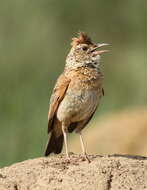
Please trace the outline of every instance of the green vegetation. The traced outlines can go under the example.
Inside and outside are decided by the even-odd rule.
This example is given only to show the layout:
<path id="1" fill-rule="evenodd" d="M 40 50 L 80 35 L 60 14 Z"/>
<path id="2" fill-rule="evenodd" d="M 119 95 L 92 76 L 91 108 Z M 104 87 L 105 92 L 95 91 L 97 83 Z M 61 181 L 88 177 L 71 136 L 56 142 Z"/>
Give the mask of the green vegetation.
<path id="1" fill-rule="evenodd" d="M 69 50 L 71 38 L 80 30 L 88 33 L 94 41 L 101 42 L 106 42 L 112 44 L 110 53 L 104 55 L 102 59 L 104 74 L 105 72 L 105 96 L 98 112 L 100 114 L 127 107 L 144 105 L 147 104 L 147 90 L 146 86 L 147 70 L 147 35 L 146 12 L 147 2 L 144 0 L 115 1 L 97 0 L 90 1 L 86 0 L 82 1 L 76 0 L 72 1 L 68 0 L 56 1 L 58 0 L 12 0 L 0 1 L 0 166 L 8 165 L 14 162 L 42 155 L 47 138 L 47 114 L 50 94 L 57 77 L 62 70 L 65 63 L 65 58 Z"/>

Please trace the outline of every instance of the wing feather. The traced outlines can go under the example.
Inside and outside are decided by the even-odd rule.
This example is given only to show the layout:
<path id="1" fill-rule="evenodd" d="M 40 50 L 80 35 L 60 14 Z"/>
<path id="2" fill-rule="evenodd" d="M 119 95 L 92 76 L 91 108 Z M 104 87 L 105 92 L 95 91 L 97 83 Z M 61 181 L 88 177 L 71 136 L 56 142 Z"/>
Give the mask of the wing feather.
<path id="1" fill-rule="evenodd" d="M 48 133 L 52 130 L 54 119 L 56 112 L 60 103 L 63 99 L 65 95 L 65 94 L 70 82 L 70 78 L 69 80 L 66 76 L 65 78 L 64 72 L 63 74 L 61 74 L 57 81 L 54 89 L 53 90 L 52 95 L 50 101 L 50 105 L 48 115 Z"/>

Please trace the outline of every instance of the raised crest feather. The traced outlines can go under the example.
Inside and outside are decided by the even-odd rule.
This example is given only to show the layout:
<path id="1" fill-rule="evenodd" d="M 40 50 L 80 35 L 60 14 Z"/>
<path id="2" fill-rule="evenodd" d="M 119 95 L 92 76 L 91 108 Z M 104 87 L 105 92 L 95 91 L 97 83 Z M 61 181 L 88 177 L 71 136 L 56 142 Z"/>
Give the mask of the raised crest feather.
<path id="1" fill-rule="evenodd" d="M 72 38 L 72 42 L 71 45 L 74 46 L 78 45 L 79 44 L 89 44 L 87 45 L 92 44 L 93 44 L 90 38 L 91 37 L 87 37 L 89 36 L 84 32 L 79 32 L 78 35 L 78 37 L 76 37 Z"/>

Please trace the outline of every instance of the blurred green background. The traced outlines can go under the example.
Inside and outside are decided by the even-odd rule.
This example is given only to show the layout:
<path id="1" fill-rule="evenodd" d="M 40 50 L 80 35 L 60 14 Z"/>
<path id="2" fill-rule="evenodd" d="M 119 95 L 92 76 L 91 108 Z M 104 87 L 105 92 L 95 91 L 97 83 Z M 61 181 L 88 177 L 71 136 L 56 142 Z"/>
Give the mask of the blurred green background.
<path id="1" fill-rule="evenodd" d="M 60 1 L 54 0 L 6 0 L 0 2 L 0 166 L 8 165 L 15 162 L 34 157 L 42 156 L 47 138 L 47 117 L 50 94 L 56 79 L 63 69 L 65 62 L 65 58 L 70 48 L 71 38 L 76 35 L 78 31 L 84 31 L 88 33 L 95 42 L 106 42 L 112 44 L 110 54 L 105 54 L 102 58 L 103 70 L 105 74 L 105 94 L 95 118 L 99 115 L 123 109 L 129 107 L 134 107 L 143 106 L 147 104 L 147 35 L 147 1 L 143 0 L 139 0 L 117 1 L 113 0 L 109 1 L 103 0 L 64 0 Z"/>

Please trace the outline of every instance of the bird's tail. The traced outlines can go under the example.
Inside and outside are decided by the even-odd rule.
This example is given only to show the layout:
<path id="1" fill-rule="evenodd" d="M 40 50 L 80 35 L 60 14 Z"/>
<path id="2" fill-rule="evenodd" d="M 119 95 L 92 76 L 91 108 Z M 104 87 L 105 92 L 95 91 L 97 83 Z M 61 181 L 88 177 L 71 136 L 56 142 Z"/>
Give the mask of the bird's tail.
<path id="1" fill-rule="evenodd" d="M 63 146 L 64 137 L 63 136 L 61 124 L 59 121 L 55 121 L 57 122 L 54 122 L 54 126 L 51 132 L 51 135 L 49 139 L 46 147 L 45 156 L 47 156 L 51 153 L 53 153 L 57 154 L 61 153 Z"/>

